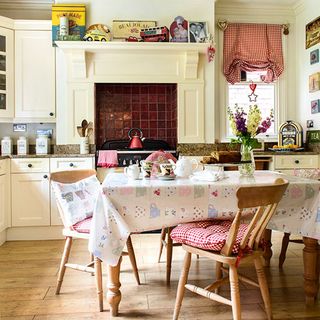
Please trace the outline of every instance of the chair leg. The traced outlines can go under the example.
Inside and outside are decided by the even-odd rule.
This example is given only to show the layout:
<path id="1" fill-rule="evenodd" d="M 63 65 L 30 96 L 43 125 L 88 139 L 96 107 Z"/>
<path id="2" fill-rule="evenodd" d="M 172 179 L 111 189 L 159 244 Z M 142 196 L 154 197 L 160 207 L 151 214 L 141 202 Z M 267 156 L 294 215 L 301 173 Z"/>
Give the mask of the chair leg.
<path id="1" fill-rule="evenodd" d="M 66 268 L 65 265 L 68 261 L 70 253 L 72 242 L 72 237 L 66 237 L 66 239 L 63 253 L 61 261 L 58 275 L 57 286 L 55 294 L 58 295 L 60 292 L 61 287 L 63 280 Z"/>
<path id="2" fill-rule="evenodd" d="M 184 263 L 182 271 L 180 277 L 178 285 L 176 300 L 174 310 L 173 320 L 177 320 L 179 315 L 185 290 L 185 284 L 187 283 L 189 270 L 190 269 L 191 259 L 191 253 L 187 252 L 186 252 L 184 260 Z"/>
<path id="3" fill-rule="evenodd" d="M 137 284 L 140 285 L 140 281 L 138 269 L 137 267 L 135 255 L 132 243 L 131 237 L 129 236 L 127 240 L 127 248 L 130 261 L 133 269 L 134 275 L 136 279 Z"/>
<path id="4" fill-rule="evenodd" d="M 91 252 L 90 255 L 90 262 L 94 262 L 94 256 Z M 96 275 L 94 273 L 90 273 L 92 277 L 93 276 Z"/>
<path id="5" fill-rule="evenodd" d="M 223 273 L 221 269 L 221 268 L 223 265 L 223 263 L 216 261 L 216 280 L 218 280 L 222 279 Z M 219 293 L 219 288 L 221 287 L 217 287 L 215 290 L 216 295 L 217 294 Z"/>
<path id="6" fill-rule="evenodd" d="M 158 260 L 158 263 L 160 263 L 160 261 L 163 249 L 164 244 L 163 243 L 165 240 L 166 232 L 166 228 L 162 228 L 161 230 L 160 245 Z"/>
<path id="7" fill-rule="evenodd" d="M 263 299 L 268 320 L 272 320 L 272 312 L 270 298 L 267 281 L 266 278 L 264 271 L 262 262 L 259 256 L 254 261 L 256 271 L 260 288 L 261 294 Z"/>
<path id="8" fill-rule="evenodd" d="M 237 269 L 234 265 L 230 265 L 229 270 L 230 289 L 231 293 L 232 309 L 233 316 L 233 320 L 241 320 L 241 312 L 240 297 L 239 286 Z"/>
<path id="9" fill-rule="evenodd" d="M 283 235 L 281 250 L 279 258 L 279 268 L 283 268 L 282 267 L 286 258 L 286 254 L 289 242 L 290 233 L 284 233 L 284 237 Z"/>
<path id="10" fill-rule="evenodd" d="M 173 228 L 171 227 L 169 227 L 167 231 L 167 252 L 166 271 L 166 280 L 167 284 L 170 284 L 171 274 L 172 255 L 173 246 L 173 242 L 170 235 Z"/>
<path id="11" fill-rule="evenodd" d="M 102 277 L 102 266 L 100 258 L 94 257 L 94 265 L 96 281 L 96 285 L 98 298 L 99 304 L 99 311 L 102 312 L 103 310 L 103 296 Z"/>

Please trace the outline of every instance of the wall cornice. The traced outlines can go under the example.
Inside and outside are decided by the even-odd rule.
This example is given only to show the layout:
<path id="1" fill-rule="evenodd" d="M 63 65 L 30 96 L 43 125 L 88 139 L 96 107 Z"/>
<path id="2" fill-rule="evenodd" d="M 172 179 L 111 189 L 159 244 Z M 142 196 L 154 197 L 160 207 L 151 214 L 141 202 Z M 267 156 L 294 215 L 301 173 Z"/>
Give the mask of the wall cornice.
<path id="1" fill-rule="evenodd" d="M 9 1 L 0 1 L 0 10 L 18 10 L 16 9 L 23 10 L 51 10 L 51 7 L 54 2 L 53 0 L 13 0 Z"/>

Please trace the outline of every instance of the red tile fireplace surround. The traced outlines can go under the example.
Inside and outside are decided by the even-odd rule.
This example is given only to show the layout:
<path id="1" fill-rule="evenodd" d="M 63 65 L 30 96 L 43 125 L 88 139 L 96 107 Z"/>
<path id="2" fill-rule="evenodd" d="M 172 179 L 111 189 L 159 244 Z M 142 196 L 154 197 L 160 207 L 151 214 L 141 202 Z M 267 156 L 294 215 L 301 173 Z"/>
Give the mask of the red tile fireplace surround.
<path id="1" fill-rule="evenodd" d="M 99 83 L 95 85 L 96 103 L 96 145 L 99 148 L 105 140 L 122 139 L 127 139 L 129 129 L 133 127 L 141 128 L 144 137 L 151 139 L 159 139 L 167 141 L 173 148 L 176 148 L 177 142 L 177 84 L 131 84 Z"/>

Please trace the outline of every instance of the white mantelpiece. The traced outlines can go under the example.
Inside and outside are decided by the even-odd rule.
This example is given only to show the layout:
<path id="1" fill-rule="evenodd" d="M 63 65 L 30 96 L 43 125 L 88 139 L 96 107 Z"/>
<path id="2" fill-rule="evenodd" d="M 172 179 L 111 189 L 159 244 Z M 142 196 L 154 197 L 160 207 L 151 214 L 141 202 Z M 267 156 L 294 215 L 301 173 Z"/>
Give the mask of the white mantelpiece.
<path id="1" fill-rule="evenodd" d="M 87 42 L 57 42 L 57 144 L 69 144 L 80 143 L 76 128 L 85 117 L 89 121 L 94 121 L 94 83 L 177 83 L 178 100 L 178 143 L 205 143 L 204 108 L 205 95 L 211 95 L 210 100 L 213 100 L 213 88 L 209 87 L 205 90 L 205 68 L 212 68 L 213 77 L 213 64 L 207 63 L 206 51 L 209 44 L 179 43 L 151 43 L 109 42 L 105 43 Z"/>

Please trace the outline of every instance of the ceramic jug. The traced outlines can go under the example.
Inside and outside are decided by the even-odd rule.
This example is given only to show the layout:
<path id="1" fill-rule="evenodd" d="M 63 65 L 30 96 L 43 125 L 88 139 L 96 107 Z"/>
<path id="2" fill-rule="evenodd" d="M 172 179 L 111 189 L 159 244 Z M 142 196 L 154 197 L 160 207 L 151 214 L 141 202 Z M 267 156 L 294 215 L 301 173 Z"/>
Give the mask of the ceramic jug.
<path id="1" fill-rule="evenodd" d="M 192 173 L 192 171 L 196 169 L 198 167 L 198 163 L 196 159 L 193 159 L 191 160 L 185 157 L 181 157 L 175 164 L 176 167 L 175 168 L 174 173 L 179 177 L 189 177 Z M 174 162 L 173 161 L 169 159 L 169 162 L 174 164 Z"/>
<path id="2" fill-rule="evenodd" d="M 137 165 L 130 165 L 129 167 L 125 167 L 124 170 L 125 175 L 129 178 L 132 179 L 139 179 L 140 171 L 139 166 Z"/>

